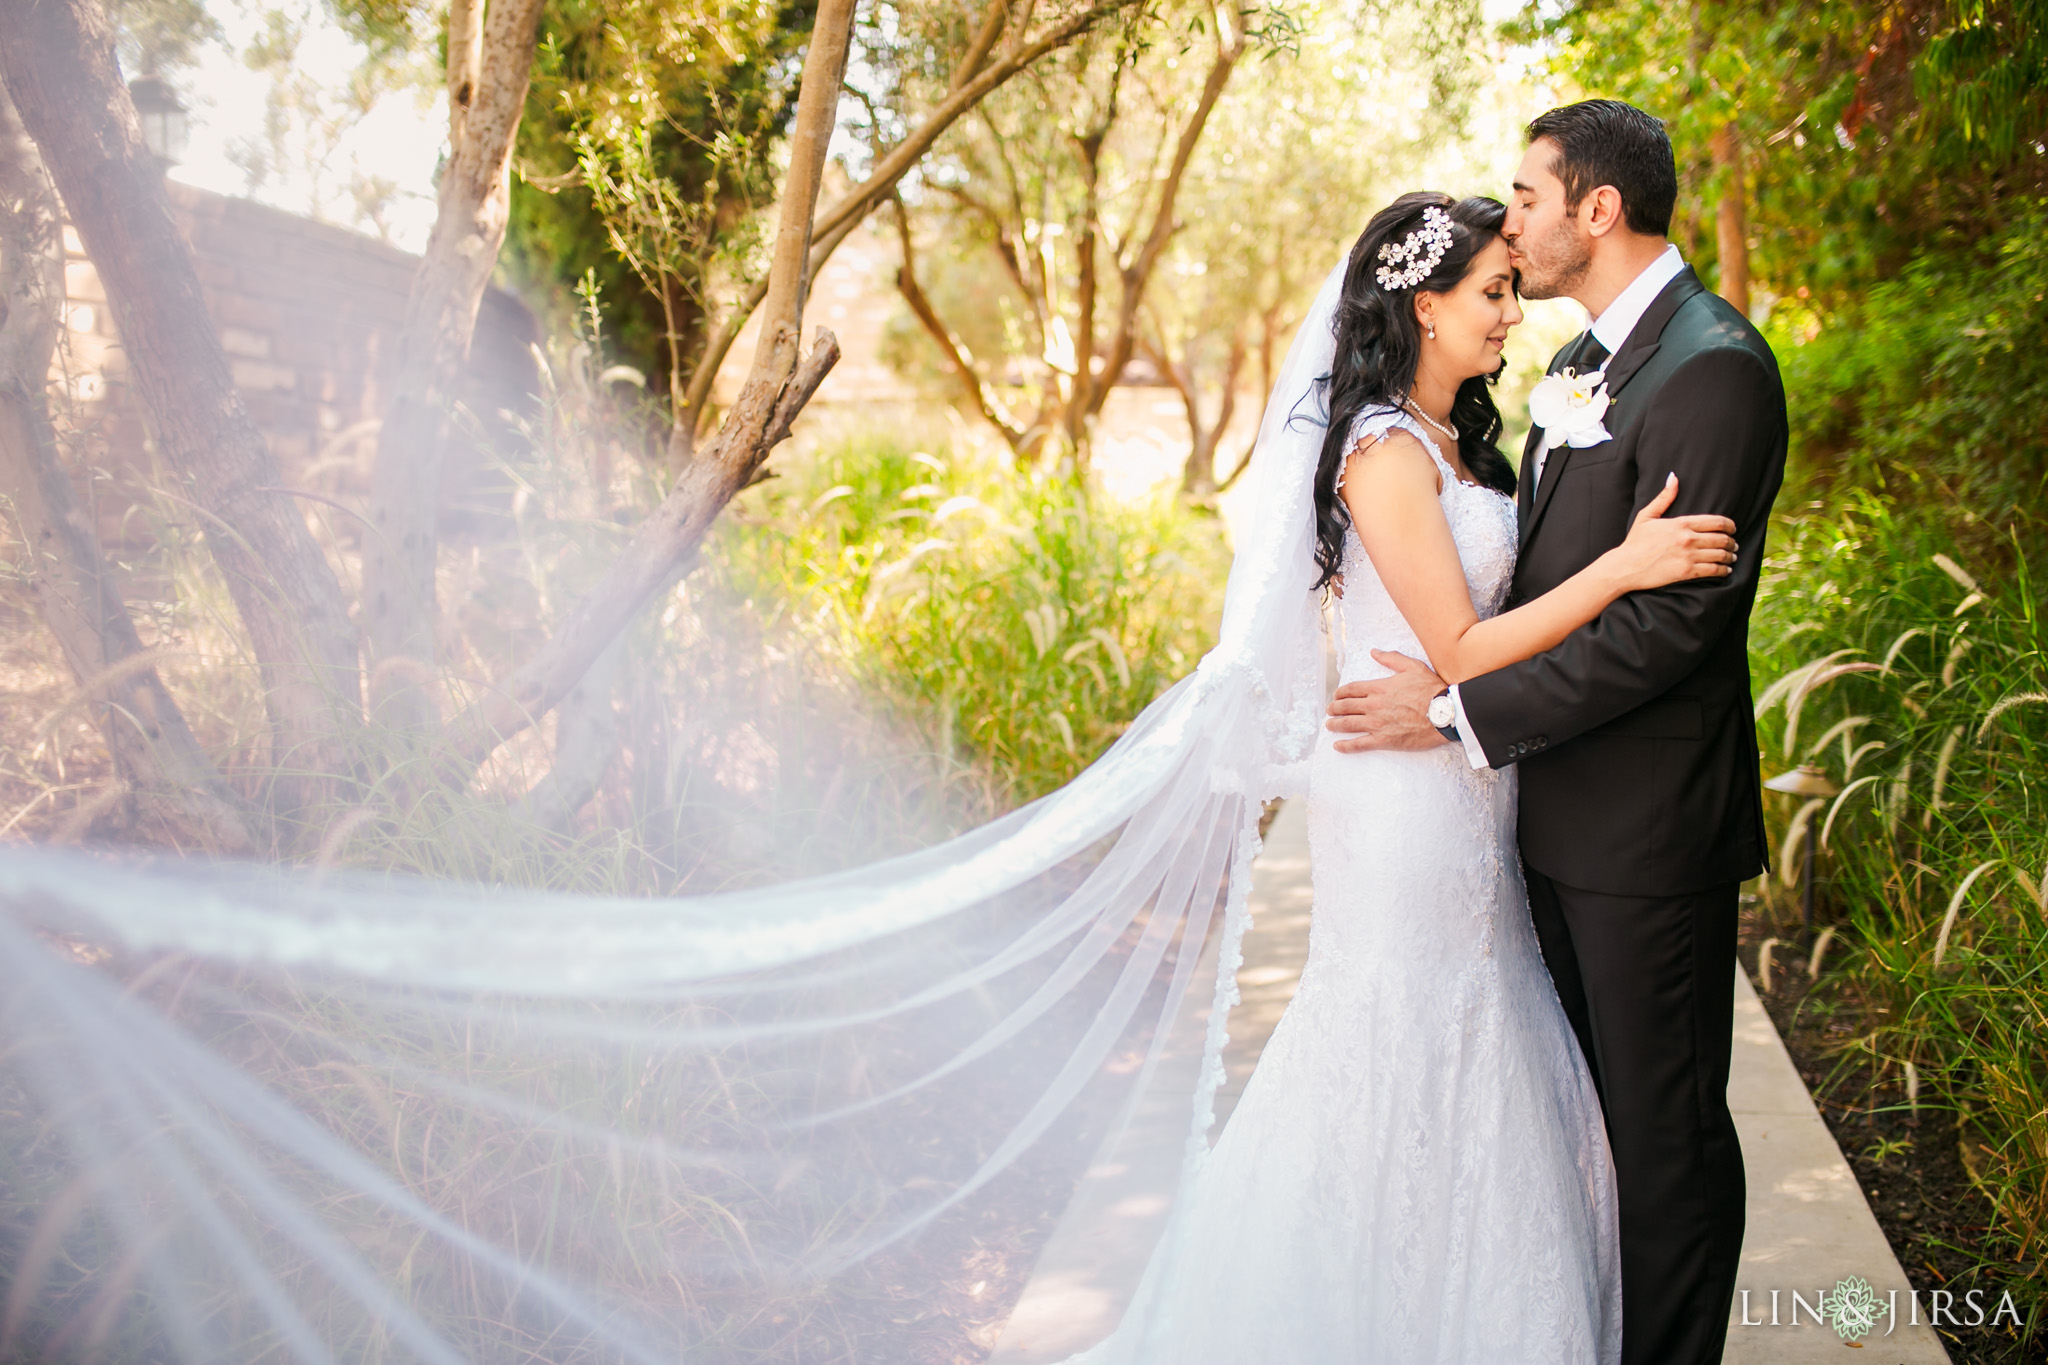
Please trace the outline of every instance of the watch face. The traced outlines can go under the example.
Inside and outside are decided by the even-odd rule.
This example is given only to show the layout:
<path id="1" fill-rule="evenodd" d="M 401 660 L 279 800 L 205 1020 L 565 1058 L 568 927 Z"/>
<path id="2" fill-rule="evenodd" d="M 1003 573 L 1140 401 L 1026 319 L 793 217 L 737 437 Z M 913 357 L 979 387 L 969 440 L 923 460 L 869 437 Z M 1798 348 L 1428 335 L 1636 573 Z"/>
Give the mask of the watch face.
<path id="1" fill-rule="evenodd" d="M 1431 699 L 1428 709 L 1428 719 L 1431 725 L 1441 727 L 1450 725 L 1455 720 L 1455 708 L 1450 697 L 1446 694 Z"/>

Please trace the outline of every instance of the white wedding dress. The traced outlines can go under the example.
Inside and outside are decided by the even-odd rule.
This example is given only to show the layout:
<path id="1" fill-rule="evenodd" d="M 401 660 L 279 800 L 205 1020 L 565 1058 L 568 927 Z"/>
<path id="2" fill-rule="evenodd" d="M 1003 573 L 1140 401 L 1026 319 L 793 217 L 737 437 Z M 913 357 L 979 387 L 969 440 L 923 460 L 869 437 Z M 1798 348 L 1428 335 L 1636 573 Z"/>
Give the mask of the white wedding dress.
<path id="1" fill-rule="evenodd" d="M 1297 990 L 1116 1333 L 1073 1365 L 1606 1365 L 1620 1358 L 1620 1287 L 1613 1177 L 1597 1096 L 1538 950 L 1515 849 L 1514 773 L 1472 770 L 1460 748 L 1340 755 L 1325 730 L 1310 763 L 1309 825 L 1314 903 L 1308 959 Z M 1459 482 L 1420 428 L 1404 416 L 1384 413 L 1361 420 L 1360 435 L 1402 425 L 1432 449 L 1443 481 L 1441 500 L 1480 614 L 1495 613 L 1507 595 L 1517 545 L 1515 504 L 1497 491 Z M 1369 650 L 1424 654 L 1353 533 L 1345 533 L 1341 679 L 1384 676 Z"/>

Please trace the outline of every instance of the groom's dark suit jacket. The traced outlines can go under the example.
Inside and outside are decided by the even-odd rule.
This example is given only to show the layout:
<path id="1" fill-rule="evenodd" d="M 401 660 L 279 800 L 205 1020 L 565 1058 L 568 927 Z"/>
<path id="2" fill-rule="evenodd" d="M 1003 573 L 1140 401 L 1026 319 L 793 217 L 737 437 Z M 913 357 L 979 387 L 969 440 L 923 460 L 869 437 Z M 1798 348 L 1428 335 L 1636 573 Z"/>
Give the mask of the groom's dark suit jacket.
<path id="1" fill-rule="evenodd" d="M 1520 845 L 1528 866 L 1562 884 L 1617 895 L 1672 895 L 1743 880 L 1767 868 L 1747 654 L 1747 619 L 1756 594 L 1769 511 L 1782 479 L 1787 437 L 1786 401 L 1774 355 L 1752 324 L 1685 269 L 1665 287 L 1606 366 L 1611 440 L 1590 447 L 1553 449 L 1532 496 L 1535 432 L 1522 463 L 1520 552 L 1509 607 L 1543 594 L 1625 539 L 1632 519 L 1675 471 L 1681 483 L 1672 515 L 1714 511 L 1735 520 L 1740 548 L 1734 574 L 1627 595 L 1547 653 L 1460 684 L 1465 715 L 1493 767 L 1520 766 Z M 1553 373 L 1580 352 L 1577 341 L 1552 360 Z"/>

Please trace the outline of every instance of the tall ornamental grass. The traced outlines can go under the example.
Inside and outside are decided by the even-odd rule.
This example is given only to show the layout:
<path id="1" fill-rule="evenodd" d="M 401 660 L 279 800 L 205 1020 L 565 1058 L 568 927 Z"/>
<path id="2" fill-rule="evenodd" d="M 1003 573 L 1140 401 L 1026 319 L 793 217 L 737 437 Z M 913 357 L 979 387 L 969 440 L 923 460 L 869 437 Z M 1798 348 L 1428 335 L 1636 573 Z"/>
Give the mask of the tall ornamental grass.
<path id="1" fill-rule="evenodd" d="M 1981 529 L 1981 548 L 1968 551 L 1923 511 L 1868 492 L 1837 496 L 1780 518 L 1753 633 L 1760 732 L 1767 769 L 1818 763 L 1842 789 L 1833 799 L 1773 798 L 1780 841 L 1771 899 L 1790 902 L 1805 841 L 1817 840 L 1824 900 L 1853 951 L 1834 956 L 1872 1004 L 1874 1029 L 1851 1046 L 1869 1049 L 1883 1095 L 1909 1105 L 1953 1107 L 1965 1169 L 1995 1206 L 1989 1242 L 1977 1250 L 2015 1289 L 2048 1281 L 2048 633 L 2034 559 L 2009 525 L 2003 542 Z"/>
<path id="2" fill-rule="evenodd" d="M 753 489 L 735 504 L 711 552 L 712 569 L 728 592 L 759 604 L 775 603 L 805 639 L 840 662 L 889 715 L 953 765 L 957 782 L 990 812 L 1028 801 L 1064 783 L 1115 740 L 1139 710 L 1191 669 L 1213 640 L 1227 568 L 1227 552 L 1215 518 L 1186 508 L 1167 489 L 1156 499 L 1130 504 L 1089 494 L 1068 480 L 1026 473 L 971 447 L 917 446 L 895 434 L 852 435 L 782 463 L 783 476 Z"/>

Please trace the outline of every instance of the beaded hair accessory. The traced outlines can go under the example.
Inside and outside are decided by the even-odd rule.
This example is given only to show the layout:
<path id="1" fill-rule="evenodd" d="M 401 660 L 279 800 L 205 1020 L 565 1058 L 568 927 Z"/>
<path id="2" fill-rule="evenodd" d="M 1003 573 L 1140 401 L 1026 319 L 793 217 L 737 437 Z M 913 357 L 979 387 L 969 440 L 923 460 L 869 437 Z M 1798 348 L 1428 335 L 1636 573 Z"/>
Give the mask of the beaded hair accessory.
<path id="1" fill-rule="evenodd" d="M 1452 244 L 1452 221 L 1445 210 L 1436 205 L 1424 209 L 1421 225 L 1400 242 L 1383 244 L 1377 253 L 1380 260 L 1386 263 L 1376 268 L 1375 275 L 1380 286 L 1391 291 L 1412 288 L 1430 276 Z"/>

